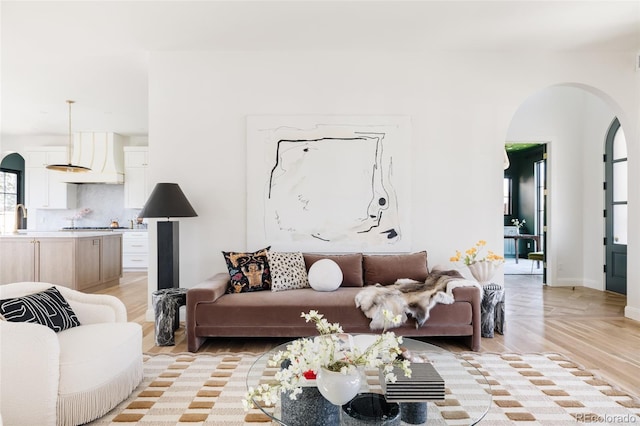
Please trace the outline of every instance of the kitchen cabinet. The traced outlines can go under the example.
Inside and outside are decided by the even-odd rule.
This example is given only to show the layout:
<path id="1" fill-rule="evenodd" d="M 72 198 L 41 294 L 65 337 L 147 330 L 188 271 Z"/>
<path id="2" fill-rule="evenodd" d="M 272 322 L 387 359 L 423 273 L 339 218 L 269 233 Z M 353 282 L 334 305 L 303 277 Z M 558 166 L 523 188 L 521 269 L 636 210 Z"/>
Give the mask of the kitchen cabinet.
<path id="1" fill-rule="evenodd" d="M 90 238 L 78 238 L 76 244 L 77 252 L 76 279 L 77 277 L 75 289 L 84 290 L 99 285 L 101 280 L 101 243 L 103 242 L 100 237 L 94 237 Z"/>
<path id="2" fill-rule="evenodd" d="M 35 147 L 25 149 L 25 172 L 26 204 L 28 208 L 45 209 L 72 209 L 76 208 L 76 185 L 66 183 L 61 180 L 65 172 L 53 171 L 46 169 L 46 166 L 50 164 L 64 164 L 68 163 L 67 151 L 66 147 Z"/>
<path id="3" fill-rule="evenodd" d="M 148 160 L 148 147 L 144 146 L 129 146 L 124 148 L 125 168 L 124 197 L 125 198 L 124 205 L 125 208 L 142 209 L 149 195 L 147 190 L 148 184 L 147 174 Z"/>
<path id="4" fill-rule="evenodd" d="M 34 239 L 34 268 L 36 277 L 35 281 L 45 282 L 58 284 L 67 283 L 74 283 L 74 257 L 67 254 L 74 251 L 74 239 Z"/>
<path id="5" fill-rule="evenodd" d="M 122 270 L 121 254 L 122 250 L 122 237 L 120 233 L 32 233 L 0 236 L 0 284 L 25 281 L 36 281 L 65 286 L 81 291 L 92 290 L 118 285 Z"/>
<path id="6" fill-rule="evenodd" d="M 118 283 L 119 279 L 122 275 L 122 236 L 117 236 L 113 235 L 102 238 L 101 264 L 101 278 L 103 282 L 114 282 Z"/>
<path id="7" fill-rule="evenodd" d="M 123 233 L 122 245 L 123 245 L 122 253 L 123 261 L 122 259 L 124 269 L 148 269 L 148 231 L 125 231 Z"/>

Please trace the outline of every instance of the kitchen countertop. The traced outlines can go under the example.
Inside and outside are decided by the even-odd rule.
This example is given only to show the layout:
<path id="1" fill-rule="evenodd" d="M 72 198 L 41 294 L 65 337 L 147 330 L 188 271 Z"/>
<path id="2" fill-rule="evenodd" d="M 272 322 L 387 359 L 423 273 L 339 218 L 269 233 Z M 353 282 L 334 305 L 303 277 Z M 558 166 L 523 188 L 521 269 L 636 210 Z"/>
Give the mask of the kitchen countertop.
<path id="1" fill-rule="evenodd" d="M 78 232 L 64 231 L 28 231 L 26 232 L 20 232 L 17 234 L 1 234 L 0 238 L 88 238 L 113 235 L 114 231 L 82 231 Z"/>
<path id="2" fill-rule="evenodd" d="M 28 231 L 31 232 L 145 232 L 149 229 L 145 228 L 129 228 L 121 227 L 117 228 L 103 227 L 88 227 L 84 228 L 64 228 L 54 231 Z"/>

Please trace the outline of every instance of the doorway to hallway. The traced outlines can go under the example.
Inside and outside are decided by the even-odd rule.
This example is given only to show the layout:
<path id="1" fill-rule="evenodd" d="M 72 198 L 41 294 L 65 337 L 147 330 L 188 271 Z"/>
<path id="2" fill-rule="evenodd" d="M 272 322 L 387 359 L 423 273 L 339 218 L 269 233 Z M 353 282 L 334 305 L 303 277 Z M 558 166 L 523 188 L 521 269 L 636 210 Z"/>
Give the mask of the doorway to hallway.
<path id="1" fill-rule="evenodd" d="M 504 248 L 505 258 L 504 275 L 542 275 L 542 281 L 546 282 L 546 260 L 547 186 L 547 145 L 543 142 L 511 142 L 505 144 L 505 151 L 509 159 L 508 166 L 504 171 L 504 219 L 505 237 Z M 506 237 L 514 233 L 522 235 L 516 239 Z M 540 257 L 544 260 L 532 260 Z"/>

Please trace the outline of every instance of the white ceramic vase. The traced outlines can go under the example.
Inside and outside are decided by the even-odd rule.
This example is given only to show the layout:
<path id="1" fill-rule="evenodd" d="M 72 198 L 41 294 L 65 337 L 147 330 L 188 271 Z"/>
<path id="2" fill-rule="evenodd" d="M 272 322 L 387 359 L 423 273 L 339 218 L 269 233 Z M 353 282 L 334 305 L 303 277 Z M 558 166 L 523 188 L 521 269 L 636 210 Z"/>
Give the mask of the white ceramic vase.
<path id="1" fill-rule="evenodd" d="M 478 283 L 484 286 L 484 285 L 489 284 L 491 280 L 495 274 L 497 266 L 494 262 L 486 261 L 481 261 L 468 265 L 469 270 Z"/>
<path id="2" fill-rule="evenodd" d="M 322 368 L 317 372 L 316 382 L 318 389 L 325 399 L 331 402 L 332 404 L 341 406 L 352 400 L 359 392 L 361 385 L 361 377 L 360 372 L 356 370 L 351 373 L 343 374 Z"/>

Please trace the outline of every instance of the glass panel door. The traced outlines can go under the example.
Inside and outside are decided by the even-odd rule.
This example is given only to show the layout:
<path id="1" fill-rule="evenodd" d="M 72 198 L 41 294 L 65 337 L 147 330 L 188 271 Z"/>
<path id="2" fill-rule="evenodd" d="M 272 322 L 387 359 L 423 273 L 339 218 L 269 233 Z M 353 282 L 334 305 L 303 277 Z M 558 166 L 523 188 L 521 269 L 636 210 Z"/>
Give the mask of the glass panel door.
<path id="1" fill-rule="evenodd" d="M 627 259 L 627 225 L 628 221 L 627 212 L 627 147 L 624 132 L 616 118 L 610 127 L 607 136 L 605 150 L 605 198 L 606 202 L 605 225 L 606 232 L 605 241 L 606 262 L 605 266 L 606 278 L 605 289 L 626 295 Z"/>

